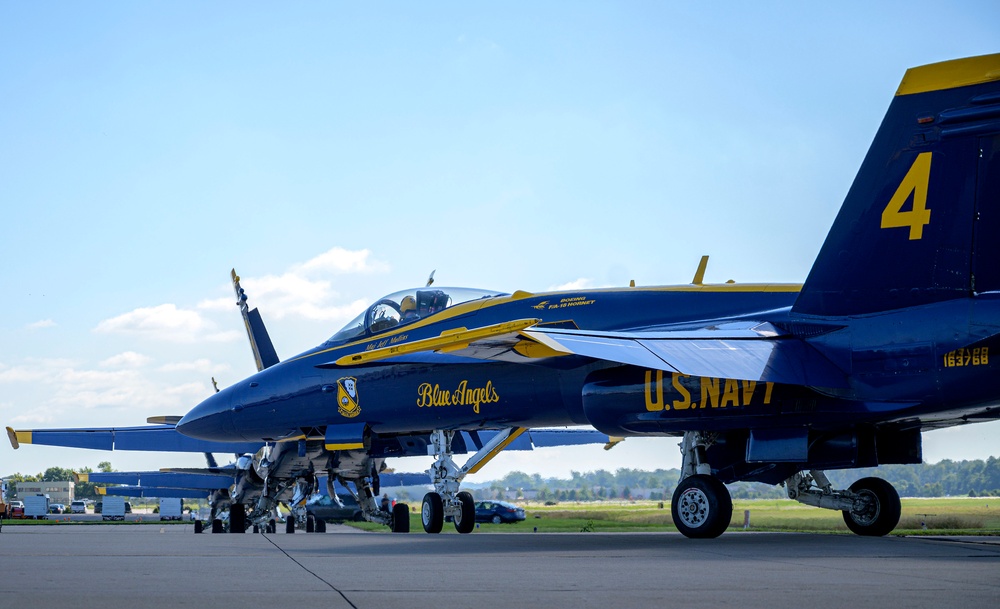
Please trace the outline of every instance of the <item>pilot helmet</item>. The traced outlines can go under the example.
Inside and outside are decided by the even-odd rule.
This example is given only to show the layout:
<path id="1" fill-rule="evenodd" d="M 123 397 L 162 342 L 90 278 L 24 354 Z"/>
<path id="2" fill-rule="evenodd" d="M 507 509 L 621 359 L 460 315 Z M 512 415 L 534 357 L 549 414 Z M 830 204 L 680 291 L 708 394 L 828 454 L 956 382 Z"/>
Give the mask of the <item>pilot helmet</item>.
<path id="1" fill-rule="evenodd" d="M 407 295 L 402 300 L 400 304 L 400 313 L 405 314 L 416 310 L 416 302 L 413 296 Z"/>

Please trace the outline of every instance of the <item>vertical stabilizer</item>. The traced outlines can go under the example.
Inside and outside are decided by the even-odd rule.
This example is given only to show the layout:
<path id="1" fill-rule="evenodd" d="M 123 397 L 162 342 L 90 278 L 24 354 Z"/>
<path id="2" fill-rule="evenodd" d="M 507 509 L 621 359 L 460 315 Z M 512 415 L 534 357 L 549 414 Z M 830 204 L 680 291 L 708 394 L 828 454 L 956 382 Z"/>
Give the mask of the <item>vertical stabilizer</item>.
<path id="1" fill-rule="evenodd" d="M 956 60 L 908 69 L 793 309 L 801 314 L 831 316 L 859 315 L 965 297 L 979 292 L 1000 290 L 1000 270 L 995 263 L 1000 261 L 1000 54 Z"/>
<path id="2" fill-rule="evenodd" d="M 278 363 L 279 359 L 273 346 L 261 317 L 257 309 L 249 309 L 245 292 L 240 285 L 240 279 L 233 268 L 231 275 L 234 290 L 238 299 L 237 303 L 243 317 L 258 371 L 262 370 Z"/>

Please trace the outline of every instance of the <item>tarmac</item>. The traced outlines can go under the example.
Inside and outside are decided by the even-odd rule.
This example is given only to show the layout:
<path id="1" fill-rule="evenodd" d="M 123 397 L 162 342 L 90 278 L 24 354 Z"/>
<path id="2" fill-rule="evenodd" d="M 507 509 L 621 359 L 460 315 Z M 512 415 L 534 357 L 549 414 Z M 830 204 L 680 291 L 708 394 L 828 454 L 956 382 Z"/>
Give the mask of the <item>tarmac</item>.
<path id="1" fill-rule="evenodd" d="M 394 534 L 365 532 L 332 524 L 326 534 L 193 534 L 193 525 L 4 525 L 0 537 L 4 565 L 0 579 L 0 606 L 29 607 L 119 608 L 284 606 L 333 608 L 441 607 L 499 609 L 524 607 L 567 608 L 648 607 L 659 606 L 767 608 L 806 605 L 811 609 L 854 607 L 960 607 L 964 609 L 1000 607 L 1000 537 L 952 537 L 866 538 L 849 535 L 730 532 L 715 540 L 691 540 L 672 533 L 603 534 L 599 533 Z"/>

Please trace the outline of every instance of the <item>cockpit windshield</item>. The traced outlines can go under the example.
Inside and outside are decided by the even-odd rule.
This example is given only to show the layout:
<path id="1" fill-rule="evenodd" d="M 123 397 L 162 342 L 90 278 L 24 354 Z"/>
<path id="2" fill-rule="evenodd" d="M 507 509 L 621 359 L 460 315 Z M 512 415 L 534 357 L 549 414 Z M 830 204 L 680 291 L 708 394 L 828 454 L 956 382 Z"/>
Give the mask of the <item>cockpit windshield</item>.
<path id="1" fill-rule="evenodd" d="M 379 299 L 329 339 L 328 343 L 340 342 L 382 332 L 404 324 L 408 324 L 436 313 L 454 305 L 484 298 L 508 295 L 500 292 L 465 288 L 428 288 L 410 289 L 394 293 Z"/>

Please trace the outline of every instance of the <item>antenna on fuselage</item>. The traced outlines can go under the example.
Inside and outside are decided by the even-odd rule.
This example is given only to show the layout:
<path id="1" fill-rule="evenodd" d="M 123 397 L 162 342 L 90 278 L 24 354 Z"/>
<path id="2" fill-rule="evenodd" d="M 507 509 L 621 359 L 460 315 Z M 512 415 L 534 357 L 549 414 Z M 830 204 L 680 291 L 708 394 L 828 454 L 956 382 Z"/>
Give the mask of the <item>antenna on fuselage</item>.
<path id="1" fill-rule="evenodd" d="M 702 285 L 708 262 L 709 257 L 710 256 L 706 255 L 701 257 L 701 258 L 694 277 L 691 283 L 694 285 Z"/>
<path id="2" fill-rule="evenodd" d="M 433 269 L 429 276 L 426 284 L 425 287 L 429 287 L 433 284 L 434 280 L 434 275 L 436 271 L 436 268 L 434 271 Z"/>

